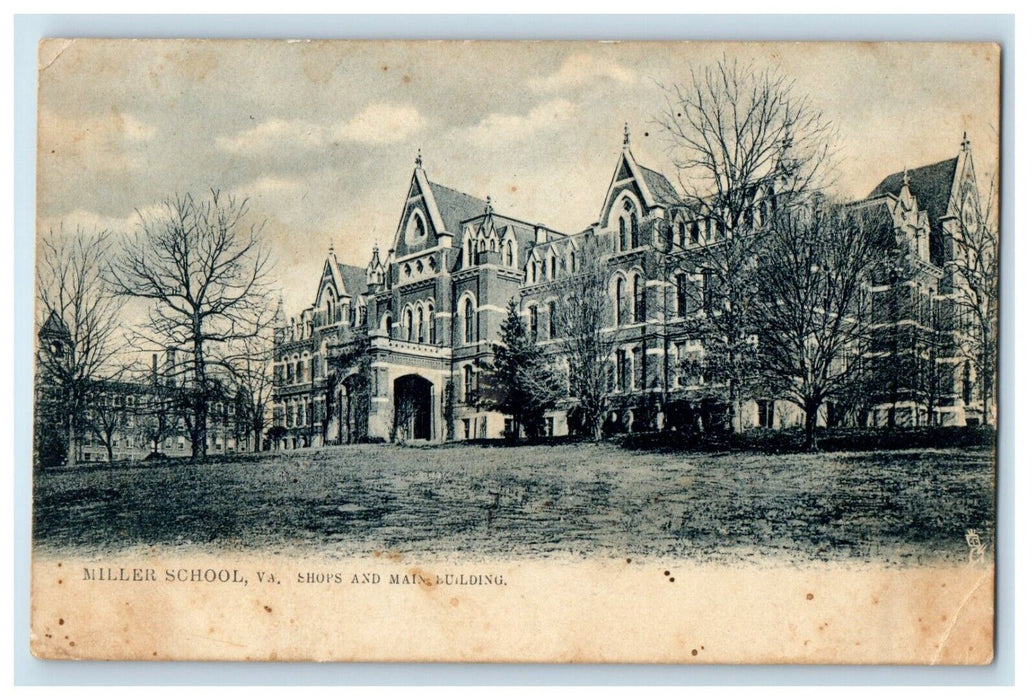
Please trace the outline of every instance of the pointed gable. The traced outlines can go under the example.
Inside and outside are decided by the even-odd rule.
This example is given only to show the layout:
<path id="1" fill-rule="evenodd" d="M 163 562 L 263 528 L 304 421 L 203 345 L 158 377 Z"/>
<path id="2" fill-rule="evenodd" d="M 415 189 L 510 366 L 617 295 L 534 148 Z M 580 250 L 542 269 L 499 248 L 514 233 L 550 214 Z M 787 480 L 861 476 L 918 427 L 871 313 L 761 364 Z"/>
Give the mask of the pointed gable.
<path id="1" fill-rule="evenodd" d="M 54 310 L 51 310 L 47 318 L 39 332 L 40 336 L 48 335 L 53 336 L 68 336 L 69 332 L 67 327 Z"/>
<path id="2" fill-rule="evenodd" d="M 611 209 L 621 192 L 628 191 L 638 197 L 640 204 L 644 210 L 659 206 L 666 206 L 680 203 L 680 197 L 672 183 L 662 174 L 639 165 L 628 147 L 624 147 L 620 155 L 603 204 L 599 218 L 599 224 L 605 226 Z"/>
<path id="3" fill-rule="evenodd" d="M 398 224 L 393 248 L 397 258 L 437 246 L 439 237 L 459 234 L 462 222 L 482 213 L 484 201 L 430 181 L 419 166 L 413 172 L 406 201 Z"/>

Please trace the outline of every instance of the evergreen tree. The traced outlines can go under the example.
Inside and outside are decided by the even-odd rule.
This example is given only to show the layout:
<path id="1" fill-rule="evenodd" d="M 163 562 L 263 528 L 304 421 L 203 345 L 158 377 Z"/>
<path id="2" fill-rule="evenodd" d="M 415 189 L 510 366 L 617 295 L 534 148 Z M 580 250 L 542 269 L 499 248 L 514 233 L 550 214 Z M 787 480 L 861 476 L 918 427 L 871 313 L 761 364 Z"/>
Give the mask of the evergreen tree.
<path id="1" fill-rule="evenodd" d="M 510 301 L 506 318 L 500 329 L 500 341 L 494 344 L 494 359 L 485 369 L 485 390 L 482 401 L 486 408 L 508 415 L 513 419 L 513 428 L 507 438 L 517 443 L 519 426 L 524 428 L 527 437 L 540 435 L 545 413 L 555 406 L 563 391 L 561 376 L 549 363 L 545 355 L 530 335 L 519 314 L 517 300 Z"/>

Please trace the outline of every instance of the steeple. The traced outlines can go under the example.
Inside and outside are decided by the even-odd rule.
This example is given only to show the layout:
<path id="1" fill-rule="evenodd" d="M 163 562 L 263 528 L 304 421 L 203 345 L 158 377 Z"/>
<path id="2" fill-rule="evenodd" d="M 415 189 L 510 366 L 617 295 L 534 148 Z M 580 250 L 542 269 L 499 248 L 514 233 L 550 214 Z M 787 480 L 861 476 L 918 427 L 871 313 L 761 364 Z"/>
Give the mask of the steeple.
<path id="1" fill-rule="evenodd" d="M 282 294 L 278 296 L 278 301 L 274 316 L 274 326 L 275 328 L 284 326 L 286 318 L 283 307 L 283 296 Z"/>
<path id="2" fill-rule="evenodd" d="M 628 122 L 625 122 L 624 125 L 623 150 L 628 150 L 630 146 L 630 132 Z"/>

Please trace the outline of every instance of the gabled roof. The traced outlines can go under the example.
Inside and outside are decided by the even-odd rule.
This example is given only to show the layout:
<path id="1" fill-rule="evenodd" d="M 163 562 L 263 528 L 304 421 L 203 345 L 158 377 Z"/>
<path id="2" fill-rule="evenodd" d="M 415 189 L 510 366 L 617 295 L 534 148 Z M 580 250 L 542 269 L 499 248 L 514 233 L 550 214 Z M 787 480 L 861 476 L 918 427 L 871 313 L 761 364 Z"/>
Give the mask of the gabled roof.
<path id="1" fill-rule="evenodd" d="M 355 298 L 365 293 L 367 286 L 366 270 L 360 267 L 341 263 L 337 263 L 340 275 L 345 287 L 344 294 Z"/>
<path id="2" fill-rule="evenodd" d="M 455 234 L 460 233 L 460 223 L 483 214 L 487 203 L 483 200 L 447 187 L 429 181 L 428 184 L 447 232 Z"/>
<path id="3" fill-rule="evenodd" d="M 642 173 L 647 186 L 655 200 L 661 203 L 673 204 L 677 204 L 681 202 L 679 194 L 667 177 L 656 171 L 647 168 L 638 164 Z"/>
<path id="4" fill-rule="evenodd" d="M 906 171 L 909 181 L 909 189 L 917 199 L 920 209 L 927 212 L 931 221 L 937 221 L 947 213 L 950 205 L 951 195 L 958 164 L 959 155 L 947 160 Z M 867 199 L 888 195 L 898 196 L 904 184 L 904 172 L 890 174 L 868 195 Z"/>
<path id="5" fill-rule="evenodd" d="M 51 310 L 45 322 L 38 333 L 41 335 L 47 334 L 54 335 L 69 335 L 68 328 L 60 318 L 55 311 Z"/>

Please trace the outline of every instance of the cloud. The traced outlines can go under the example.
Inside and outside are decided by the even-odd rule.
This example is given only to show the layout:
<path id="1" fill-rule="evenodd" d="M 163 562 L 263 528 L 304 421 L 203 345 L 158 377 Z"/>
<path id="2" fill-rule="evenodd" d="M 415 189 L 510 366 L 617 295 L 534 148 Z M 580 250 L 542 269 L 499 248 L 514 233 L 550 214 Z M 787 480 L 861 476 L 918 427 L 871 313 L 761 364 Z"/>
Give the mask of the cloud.
<path id="1" fill-rule="evenodd" d="M 405 141 L 424 127 L 426 121 L 413 106 L 378 103 L 368 106 L 347 123 L 340 126 L 334 130 L 334 139 L 369 144 L 380 144 L 399 143 Z"/>
<path id="2" fill-rule="evenodd" d="M 484 147 L 526 140 L 540 132 L 559 128 L 567 125 L 574 121 L 576 114 L 575 104 L 563 99 L 556 99 L 536 106 L 524 115 L 491 113 L 477 124 L 467 129 L 467 138 L 477 146 Z"/>
<path id="3" fill-rule="evenodd" d="M 573 54 L 568 56 L 554 73 L 543 77 L 535 76 L 526 81 L 531 89 L 539 91 L 556 91 L 562 89 L 578 87 L 596 80 L 604 79 L 624 83 L 633 83 L 636 79 L 636 73 L 614 62 L 601 60 L 589 54 Z"/>
<path id="4" fill-rule="evenodd" d="M 301 119 L 271 119 L 231 136 L 221 136 L 216 138 L 216 146 L 221 150 L 242 155 L 266 153 L 287 147 L 296 150 L 317 150 L 338 142 L 357 143 L 371 145 L 398 143 L 406 140 L 425 126 L 426 121 L 414 106 L 382 103 L 374 103 L 365 108 L 348 121 L 329 125 L 324 125 Z"/>
<path id="5" fill-rule="evenodd" d="M 260 123 L 250 129 L 240 132 L 233 136 L 222 136 L 216 138 L 216 146 L 221 150 L 242 155 L 264 152 L 287 145 L 301 149 L 309 150 L 323 146 L 326 140 L 325 130 L 318 125 L 299 119 L 292 120 L 272 119 Z"/>

